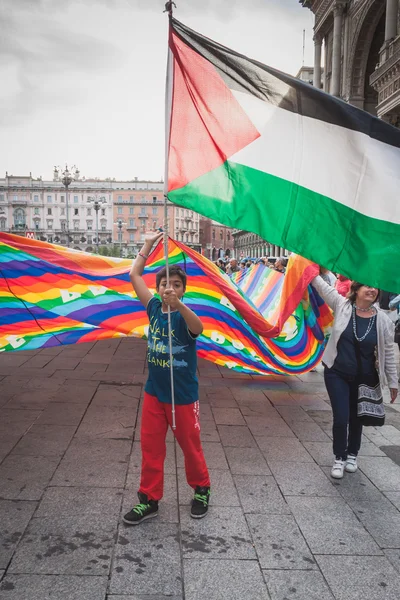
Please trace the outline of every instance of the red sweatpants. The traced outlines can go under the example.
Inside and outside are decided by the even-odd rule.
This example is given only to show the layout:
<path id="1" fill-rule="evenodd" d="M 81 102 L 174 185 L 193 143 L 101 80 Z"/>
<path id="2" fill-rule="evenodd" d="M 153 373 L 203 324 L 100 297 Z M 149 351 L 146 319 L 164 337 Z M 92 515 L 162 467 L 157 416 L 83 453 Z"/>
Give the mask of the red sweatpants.
<path id="1" fill-rule="evenodd" d="M 164 464 L 166 453 L 166 436 L 168 429 L 168 425 L 172 426 L 172 406 L 158 401 L 157 397 L 149 395 L 145 391 L 142 415 L 141 434 L 142 463 L 140 487 L 139 491 L 147 495 L 148 499 L 159 500 L 163 497 L 164 470 Z M 186 405 L 175 405 L 175 412 L 176 428 L 173 432 L 184 454 L 187 483 L 193 488 L 197 486 L 210 487 L 209 475 L 203 453 L 200 437 L 199 410 L 199 402 Z"/>

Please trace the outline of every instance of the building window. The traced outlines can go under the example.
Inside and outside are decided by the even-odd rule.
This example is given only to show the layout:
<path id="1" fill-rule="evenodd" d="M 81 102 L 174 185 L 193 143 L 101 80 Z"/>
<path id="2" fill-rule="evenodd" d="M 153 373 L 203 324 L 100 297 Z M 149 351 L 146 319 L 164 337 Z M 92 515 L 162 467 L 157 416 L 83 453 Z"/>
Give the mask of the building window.
<path id="1" fill-rule="evenodd" d="M 34 195 L 34 202 L 39 202 L 39 196 L 38 195 Z"/>
<path id="2" fill-rule="evenodd" d="M 153 207 L 152 212 L 153 215 L 157 215 L 158 213 L 158 209 L 157 207 Z"/>
<path id="3" fill-rule="evenodd" d="M 129 214 L 132 215 L 134 214 L 134 207 L 130 207 L 129 210 Z"/>
<path id="4" fill-rule="evenodd" d="M 79 230 L 79 220 L 74 220 L 73 223 L 74 230 Z"/>
<path id="5" fill-rule="evenodd" d="M 34 210 L 34 214 L 37 215 L 39 214 L 39 208 L 35 207 Z"/>
<path id="6" fill-rule="evenodd" d="M 73 199 L 74 203 L 78 203 L 79 199 L 78 200 L 78 196 L 75 195 Z"/>
<path id="7" fill-rule="evenodd" d="M 146 208 L 147 207 L 143 206 L 141 208 L 141 214 L 146 214 Z"/>
<path id="8" fill-rule="evenodd" d="M 132 242 L 134 241 L 134 234 L 132 233 L 131 232 L 129 238 L 131 243 Z"/>
<path id="9" fill-rule="evenodd" d="M 0 221 L 0 229 L 1 231 L 5 231 L 6 227 L 6 220 L 5 218 L 1 218 Z"/>
<path id="10" fill-rule="evenodd" d="M 93 226 L 93 221 L 89 220 L 87 222 L 87 228 L 88 230 L 92 230 Z"/>
<path id="11" fill-rule="evenodd" d="M 61 216 L 65 216 L 65 208 L 61 208 L 60 214 Z"/>
<path id="12" fill-rule="evenodd" d="M 223 233 L 224 232 L 220 231 L 220 240 L 223 240 Z"/>
<path id="13" fill-rule="evenodd" d="M 49 208 L 47 210 L 47 215 L 52 215 L 52 210 L 53 209 Z"/>
<path id="14" fill-rule="evenodd" d="M 105 216 L 106 212 L 105 208 L 102 208 L 101 211 L 101 215 L 104 216 Z"/>
<path id="15" fill-rule="evenodd" d="M 157 197 L 155 196 L 153 196 L 153 203 L 156 203 L 157 201 Z"/>
<path id="16" fill-rule="evenodd" d="M 0 202 L 3 202 L 4 200 L 4 194 L 0 194 Z"/>
<path id="17" fill-rule="evenodd" d="M 25 227 L 26 223 L 26 218 L 25 211 L 20 208 L 15 210 L 14 215 L 14 222 L 16 227 L 20 227 L 21 228 Z"/>
<path id="18" fill-rule="evenodd" d="M 65 197 L 66 196 L 62 195 L 60 197 L 61 202 L 65 202 Z"/>
<path id="19" fill-rule="evenodd" d="M 34 226 L 35 230 L 39 230 L 40 228 L 40 221 L 35 219 L 34 222 Z"/>
<path id="20" fill-rule="evenodd" d="M 146 219 L 141 219 L 141 226 L 144 227 L 146 226 Z"/>
<path id="21" fill-rule="evenodd" d="M 53 227 L 53 221 L 51 220 L 47 220 L 47 229 L 52 229 Z"/>
<path id="22" fill-rule="evenodd" d="M 143 233 L 141 233 L 140 236 L 140 241 L 144 241 L 145 234 Z"/>
<path id="23" fill-rule="evenodd" d="M 61 229 L 62 231 L 66 231 L 66 221 L 62 220 L 64 221 L 61 221 Z"/>
<path id="24" fill-rule="evenodd" d="M 230 241 L 230 232 L 227 232 L 227 241 Z"/>
<path id="25" fill-rule="evenodd" d="M 91 208 L 87 208 L 87 216 L 91 216 L 92 214 L 92 210 Z"/>
<path id="26" fill-rule="evenodd" d="M 80 209 L 76 208 L 74 210 L 74 215 L 77 216 L 79 215 L 79 210 Z"/>
<path id="27" fill-rule="evenodd" d="M 118 214 L 122 214 L 123 210 L 122 212 L 122 207 L 118 207 L 118 212 L 117 210 Z"/>
<path id="28" fill-rule="evenodd" d="M 129 226 L 132 227 L 134 226 L 134 220 L 135 219 L 131 218 L 129 220 Z"/>
<path id="29" fill-rule="evenodd" d="M 212 239 L 215 240 L 215 231 L 213 228 L 212 233 Z"/>
<path id="30" fill-rule="evenodd" d="M 134 200 L 134 196 L 131 195 L 129 198 L 129 199 L 132 203 Z"/>
<path id="31" fill-rule="evenodd" d="M 122 195 L 119 195 L 118 198 L 118 202 L 122 202 Z"/>
<path id="32" fill-rule="evenodd" d="M 52 203 L 52 196 L 48 195 L 47 198 L 47 203 Z"/>

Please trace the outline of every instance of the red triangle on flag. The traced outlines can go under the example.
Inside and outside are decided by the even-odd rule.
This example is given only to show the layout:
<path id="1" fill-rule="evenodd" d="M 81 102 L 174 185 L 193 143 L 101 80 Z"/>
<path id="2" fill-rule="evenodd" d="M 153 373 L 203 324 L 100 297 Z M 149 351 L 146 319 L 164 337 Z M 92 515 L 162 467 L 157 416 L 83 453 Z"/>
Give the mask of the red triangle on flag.
<path id="1" fill-rule="evenodd" d="M 169 143 L 168 192 L 183 187 L 197 178 L 219 167 L 231 156 L 258 138 L 260 134 L 212 64 L 184 43 L 175 33 L 171 31 L 169 44 L 173 57 L 173 85 Z"/>

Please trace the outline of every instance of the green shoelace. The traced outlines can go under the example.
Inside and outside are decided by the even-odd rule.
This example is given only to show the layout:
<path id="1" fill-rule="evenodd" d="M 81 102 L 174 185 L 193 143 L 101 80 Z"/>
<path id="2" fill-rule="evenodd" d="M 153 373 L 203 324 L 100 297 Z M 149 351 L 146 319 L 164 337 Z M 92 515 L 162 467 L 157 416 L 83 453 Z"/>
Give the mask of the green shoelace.
<path id="1" fill-rule="evenodd" d="M 140 515 L 141 516 L 143 516 L 143 513 L 147 510 L 150 505 L 148 504 L 144 504 L 140 503 L 133 508 L 133 511 Z"/>
<path id="2" fill-rule="evenodd" d="M 208 504 L 208 500 L 209 494 L 205 495 L 200 494 L 196 493 L 195 492 L 194 499 L 199 501 L 206 505 Z"/>

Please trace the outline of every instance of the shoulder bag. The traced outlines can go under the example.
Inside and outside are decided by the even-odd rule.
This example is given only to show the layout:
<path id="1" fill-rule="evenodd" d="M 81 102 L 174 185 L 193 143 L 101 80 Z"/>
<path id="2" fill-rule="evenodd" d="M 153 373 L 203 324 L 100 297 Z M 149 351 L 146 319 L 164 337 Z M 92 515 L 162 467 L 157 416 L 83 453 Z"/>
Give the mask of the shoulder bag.
<path id="1" fill-rule="evenodd" d="M 354 342 L 358 368 L 358 389 L 357 416 L 363 425 L 368 426 L 380 426 L 384 425 L 385 419 L 385 411 L 383 403 L 383 399 L 378 372 L 375 368 L 372 374 L 363 374 L 361 355 L 361 350 L 359 342 L 354 337 Z"/>

